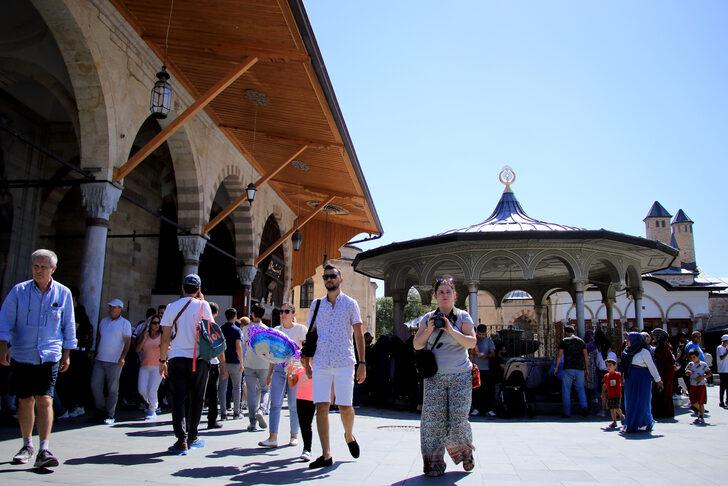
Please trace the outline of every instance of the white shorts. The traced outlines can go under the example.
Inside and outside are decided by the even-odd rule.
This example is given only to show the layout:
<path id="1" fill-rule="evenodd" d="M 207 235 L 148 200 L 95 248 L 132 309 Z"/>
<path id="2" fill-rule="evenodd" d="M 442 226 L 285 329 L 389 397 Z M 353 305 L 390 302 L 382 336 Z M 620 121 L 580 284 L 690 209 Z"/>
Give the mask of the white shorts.
<path id="1" fill-rule="evenodd" d="M 335 399 L 334 404 L 344 406 L 351 406 L 353 402 L 354 372 L 355 367 L 353 365 L 344 367 L 323 369 L 316 368 L 314 364 L 312 381 L 313 403 L 332 403 L 332 385 Z"/>

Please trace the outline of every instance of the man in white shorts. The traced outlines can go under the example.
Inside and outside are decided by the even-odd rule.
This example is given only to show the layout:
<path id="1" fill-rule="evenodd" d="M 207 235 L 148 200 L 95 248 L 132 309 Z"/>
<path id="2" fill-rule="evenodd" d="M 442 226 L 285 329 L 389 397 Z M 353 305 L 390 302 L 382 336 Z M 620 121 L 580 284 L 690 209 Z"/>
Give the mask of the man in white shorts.
<path id="1" fill-rule="evenodd" d="M 326 299 L 322 298 L 312 304 L 314 310 L 318 305 L 318 311 L 309 313 L 308 324 L 311 328 L 313 315 L 317 314 L 314 324 L 318 334 L 316 350 L 313 358 L 313 368 L 306 362 L 307 373 L 312 377 L 313 400 L 316 405 L 317 428 L 323 452 L 321 457 L 309 464 L 310 469 L 332 466 L 333 462 L 330 449 L 329 430 L 329 410 L 331 402 L 331 391 L 333 386 L 335 402 L 338 406 L 345 431 L 345 440 L 353 458 L 359 457 L 360 451 L 359 445 L 353 435 L 353 428 L 355 413 L 352 405 L 354 380 L 361 385 L 366 379 L 365 346 L 362 324 L 358 303 L 339 289 L 343 281 L 340 270 L 329 263 L 324 268 L 323 277 L 327 291 Z M 355 360 L 353 336 L 356 342 L 359 361 Z"/>

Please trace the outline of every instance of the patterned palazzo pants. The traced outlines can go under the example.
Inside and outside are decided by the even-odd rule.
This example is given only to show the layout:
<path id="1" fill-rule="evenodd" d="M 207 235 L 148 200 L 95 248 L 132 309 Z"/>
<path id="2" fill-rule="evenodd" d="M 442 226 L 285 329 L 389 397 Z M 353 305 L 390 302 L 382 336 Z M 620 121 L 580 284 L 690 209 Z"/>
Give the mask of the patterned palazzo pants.
<path id="1" fill-rule="evenodd" d="M 446 450 L 454 462 L 458 464 L 462 461 L 472 461 L 474 447 L 472 443 L 472 431 L 468 419 L 472 398 L 472 386 L 470 370 L 462 373 L 452 374 L 437 374 L 431 378 L 424 379 L 424 396 L 421 419 L 421 451 L 423 459 L 425 475 L 429 472 L 444 472 L 446 467 L 444 456 Z"/>

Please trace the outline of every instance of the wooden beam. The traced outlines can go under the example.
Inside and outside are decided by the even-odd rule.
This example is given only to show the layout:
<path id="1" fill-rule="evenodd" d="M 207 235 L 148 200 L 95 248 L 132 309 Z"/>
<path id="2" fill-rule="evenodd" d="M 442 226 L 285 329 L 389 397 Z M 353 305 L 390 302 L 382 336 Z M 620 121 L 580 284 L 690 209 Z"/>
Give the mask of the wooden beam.
<path id="1" fill-rule="evenodd" d="M 325 149 L 332 148 L 343 149 L 344 145 L 340 143 L 336 142 L 317 140 L 293 138 L 289 137 L 284 134 L 279 134 L 267 132 L 256 131 L 255 136 L 264 137 L 272 141 L 302 145 L 308 145 L 309 148 L 314 149 Z M 231 130 L 244 133 L 247 135 L 253 136 L 254 132 L 246 128 L 240 126 L 225 124 L 220 124 L 220 128 Z"/>
<path id="2" fill-rule="evenodd" d="M 261 254 L 254 259 L 254 265 L 258 266 L 262 260 L 266 258 L 282 244 L 298 229 L 299 229 L 312 219 L 338 196 L 330 196 L 325 202 L 320 205 L 300 223 L 296 222 L 293 227 L 282 236 Z"/>
<path id="3" fill-rule="evenodd" d="M 245 192 L 237 198 L 211 220 L 203 229 L 202 233 L 206 234 L 230 214 L 245 201 L 247 200 L 247 195 Z M 257 189 L 258 189 L 271 179 L 289 164 L 293 160 L 306 150 L 308 147 L 305 145 L 298 149 L 294 154 L 289 157 L 280 165 L 275 170 L 257 180 L 255 184 Z"/>
<path id="4" fill-rule="evenodd" d="M 318 195 L 334 195 L 339 198 L 344 199 L 365 199 L 364 196 L 357 194 L 334 191 L 324 187 L 304 185 L 279 179 L 273 179 L 269 182 L 275 183 L 294 188 L 300 191 Z"/>
<path id="5" fill-rule="evenodd" d="M 223 78 L 198 99 L 142 148 L 133 155 L 127 162 L 115 170 L 114 181 L 120 181 L 138 166 L 147 157 L 188 121 L 213 100 L 236 80 L 258 62 L 258 58 L 252 57 L 238 65 Z"/>

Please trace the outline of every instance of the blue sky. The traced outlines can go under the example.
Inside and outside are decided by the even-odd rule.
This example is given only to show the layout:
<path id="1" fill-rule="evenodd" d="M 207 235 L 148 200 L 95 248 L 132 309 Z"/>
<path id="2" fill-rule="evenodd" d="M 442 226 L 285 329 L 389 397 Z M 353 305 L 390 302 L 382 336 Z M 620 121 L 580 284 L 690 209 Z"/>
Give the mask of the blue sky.
<path id="1" fill-rule="evenodd" d="M 385 231 L 384 237 L 363 248 L 425 236 L 482 221 L 490 214 L 503 189 L 496 176 L 504 164 L 511 165 L 518 176 L 513 190 L 529 215 L 543 220 L 594 229 L 601 228 L 644 236 L 643 219 L 655 199 L 660 201 L 673 215 L 681 208 L 694 220 L 697 264 L 708 274 L 728 277 L 728 261 L 724 251 L 728 232 L 728 2 L 721 1 L 570 1 L 368 1 L 307 0 L 306 8 Z"/>

